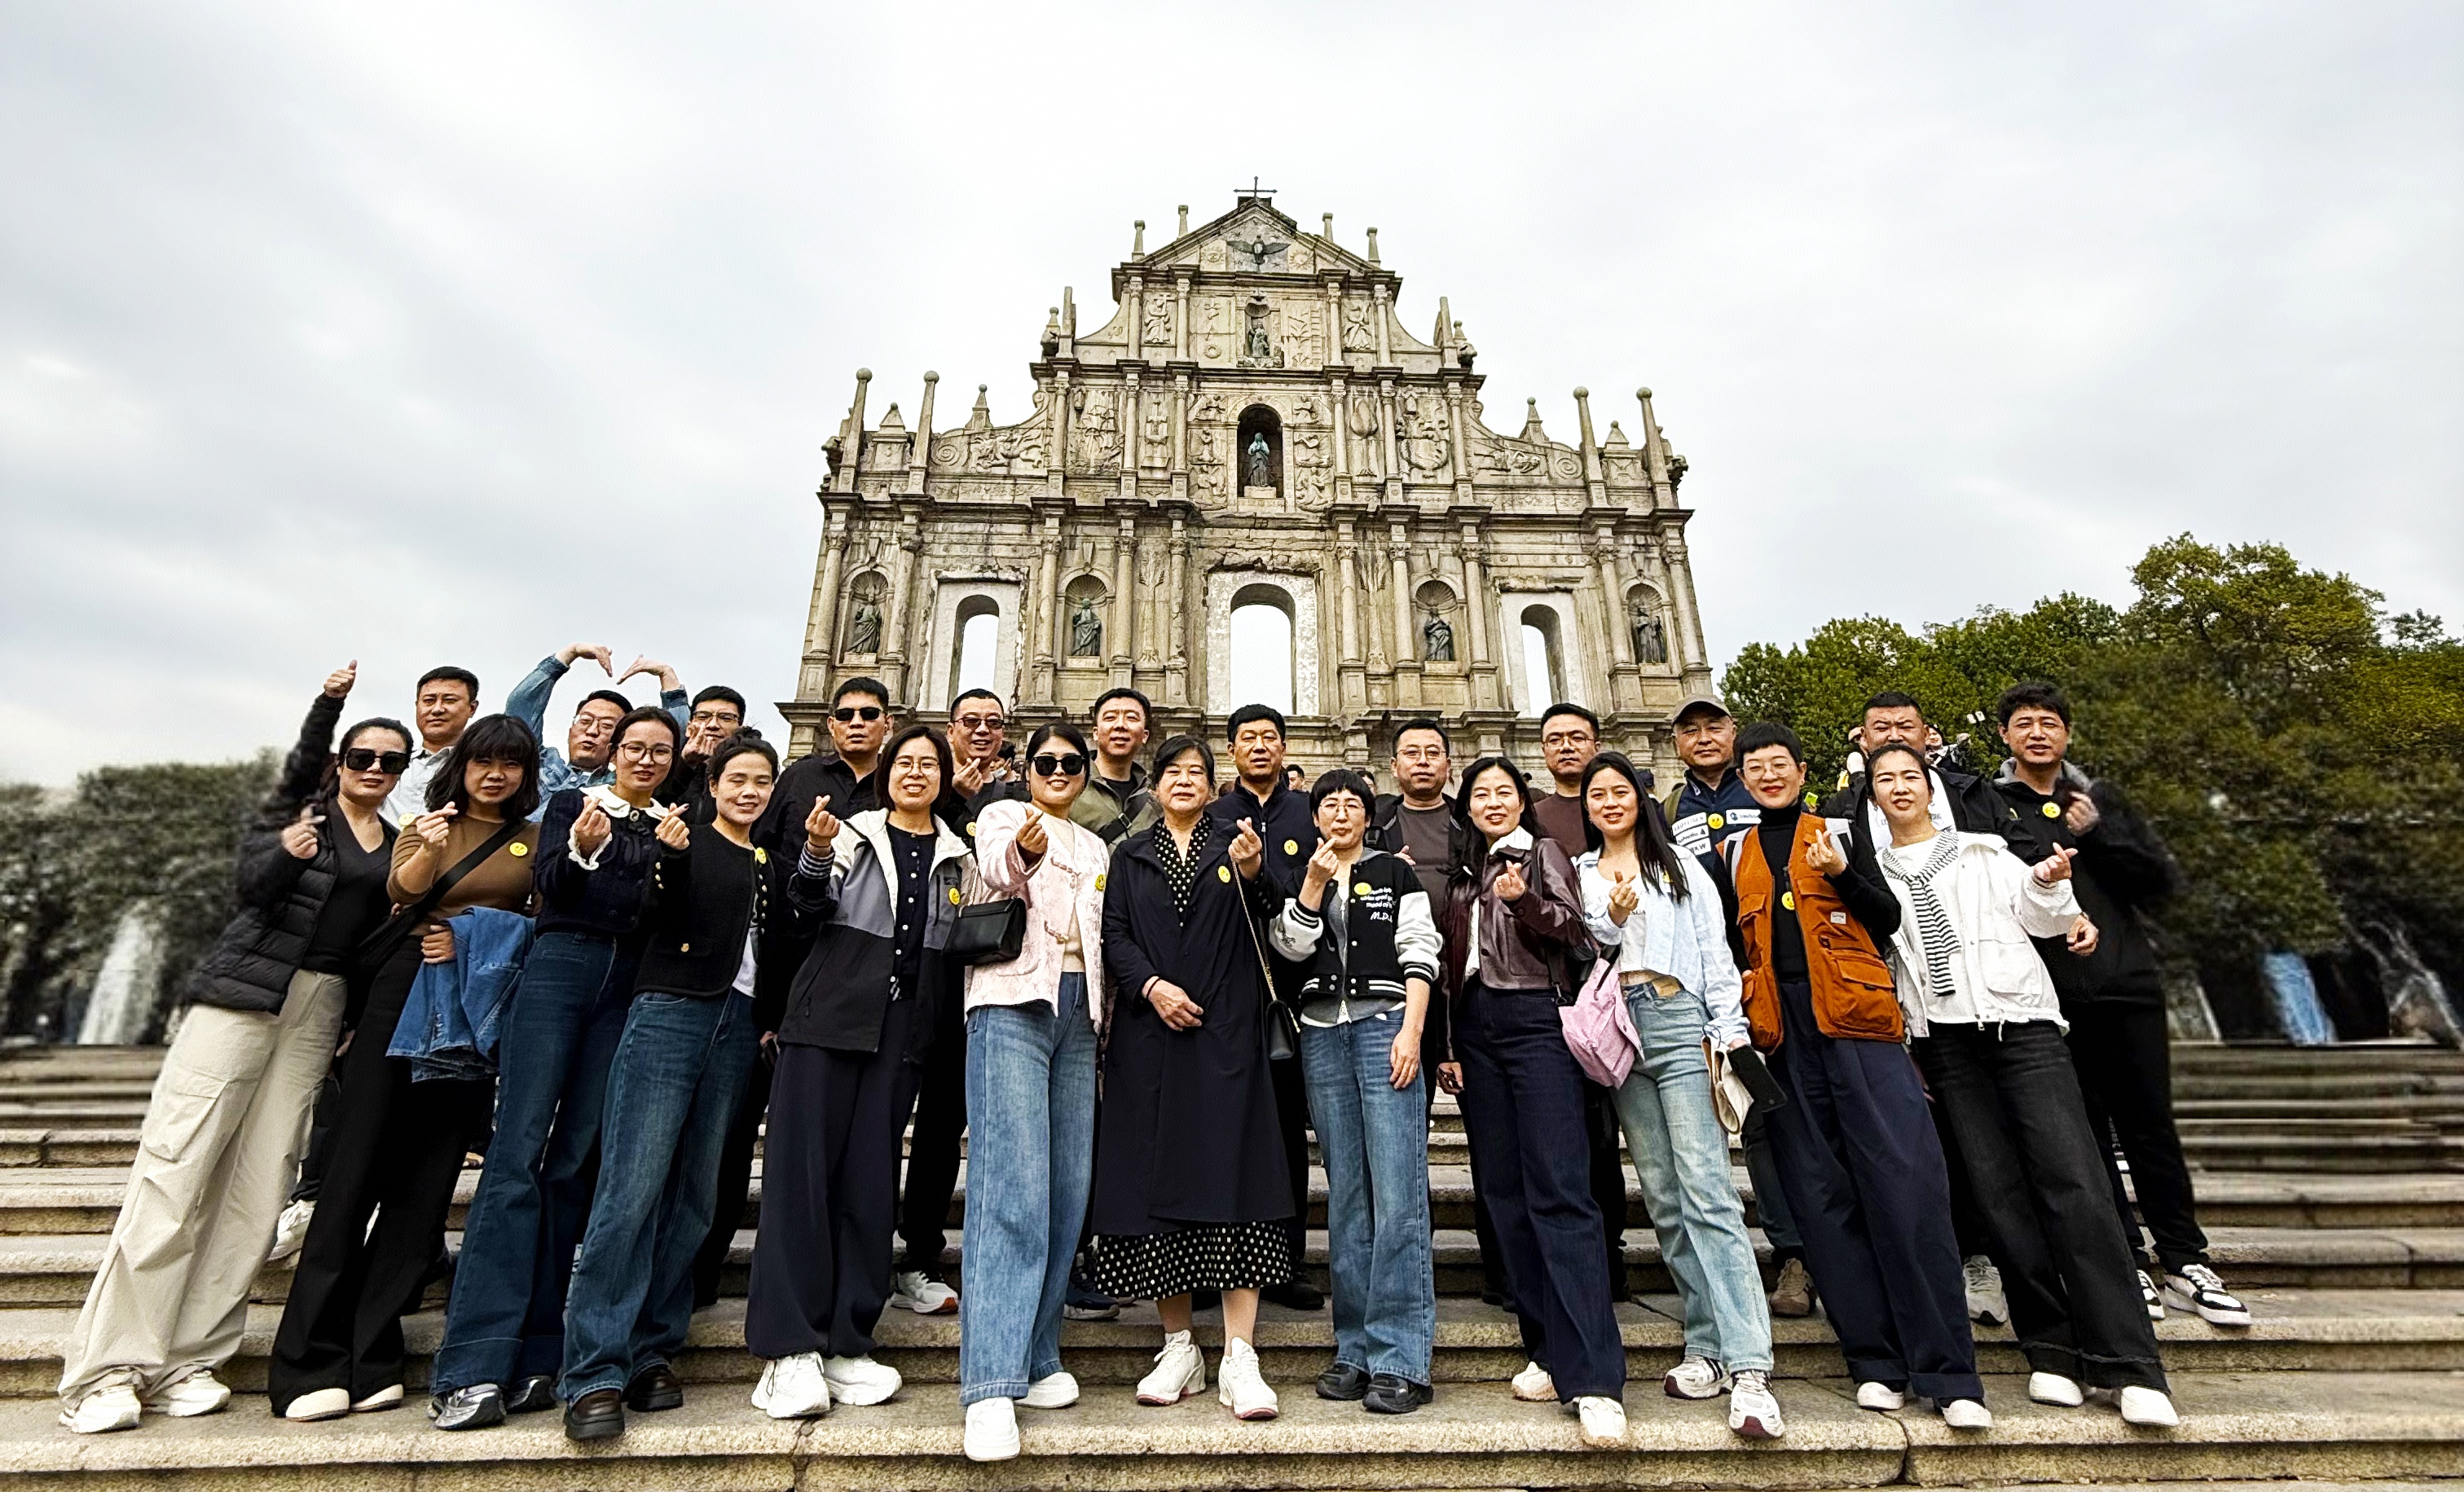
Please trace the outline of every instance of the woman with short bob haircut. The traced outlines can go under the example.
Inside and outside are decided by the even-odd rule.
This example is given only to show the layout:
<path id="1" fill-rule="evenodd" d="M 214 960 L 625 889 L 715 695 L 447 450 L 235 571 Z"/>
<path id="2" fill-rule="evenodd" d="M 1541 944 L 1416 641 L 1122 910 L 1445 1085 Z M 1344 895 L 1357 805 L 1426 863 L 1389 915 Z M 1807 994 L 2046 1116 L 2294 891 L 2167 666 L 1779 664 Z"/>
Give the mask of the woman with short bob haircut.
<path id="1" fill-rule="evenodd" d="M 1491 755 L 1467 769 L 1453 809 L 1461 859 L 1452 868 L 1441 917 L 1452 1060 L 1463 1068 L 1461 1102 L 1478 1186 L 1493 1219 L 1529 1362 L 1512 1382 L 1516 1397 L 1573 1405 L 1585 1444 L 1603 1448 L 1624 1442 L 1624 1353 L 1609 1294 L 1600 1209 L 1591 1196 L 1581 1072 L 1564 1040 L 1557 1005 L 1577 993 L 1576 961 L 1594 950 L 1572 865 L 1559 845 L 1536 830 L 1527 779 L 1509 759 Z"/>

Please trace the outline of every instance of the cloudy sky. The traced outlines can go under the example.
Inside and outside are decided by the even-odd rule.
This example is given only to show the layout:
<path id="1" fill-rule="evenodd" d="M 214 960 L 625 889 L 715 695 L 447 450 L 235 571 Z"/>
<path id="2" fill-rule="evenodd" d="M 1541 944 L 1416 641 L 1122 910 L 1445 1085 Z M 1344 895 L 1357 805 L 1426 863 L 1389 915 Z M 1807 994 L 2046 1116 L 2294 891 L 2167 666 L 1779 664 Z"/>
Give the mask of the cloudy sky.
<path id="1" fill-rule="evenodd" d="M 980 382 L 1003 422 L 1025 412 L 1035 336 L 1065 283 L 1096 325 L 1135 219 L 1211 218 L 1255 172 L 1305 225 L 1330 210 L 1346 244 L 1375 225 L 1417 328 L 1445 294 L 1481 349 L 1491 422 L 1513 428 L 1526 397 L 1568 438 L 1576 384 L 1634 434 L 1632 388 L 1646 383 L 1690 474 L 1698 585 L 1717 654 L 1856 612 L 1934 621 L 2069 587 L 2122 600 L 2136 553 L 2167 534 L 2280 541 L 2411 606 L 2464 619 L 2464 9 L 2445 4 L 1937 6 L 1140 6 L 130 5 L 84 0 L 0 10 L 0 774 L 55 783 L 99 761 L 229 757 L 284 738 L 324 671 L 356 656 L 365 710 L 404 711 L 417 670 L 449 658 L 477 669 L 489 702 L 560 642 L 597 641 L 773 700 L 790 691 L 819 526 L 812 494 L 859 363 L 910 413 L 930 366 L 960 412 Z"/>

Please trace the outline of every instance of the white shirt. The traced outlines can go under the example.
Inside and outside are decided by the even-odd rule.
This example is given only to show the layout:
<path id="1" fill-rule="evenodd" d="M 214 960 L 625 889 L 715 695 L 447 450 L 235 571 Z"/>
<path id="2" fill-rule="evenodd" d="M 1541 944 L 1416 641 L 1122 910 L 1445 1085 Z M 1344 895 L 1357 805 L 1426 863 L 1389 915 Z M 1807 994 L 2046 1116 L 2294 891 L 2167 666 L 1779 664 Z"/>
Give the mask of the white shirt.
<path id="1" fill-rule="evenodd" d="M 1724 911 L 1716 884 L 1694 856 L 1683 856 L 1688 894 L 1683 902 L 1672 896 L 1656 874 L 1637 877 L 1638 905 L 1620 927 L 1608 912 L 1612 883 L 1598 868 L 1600 854 L 1595 849 L 1574 861 L 1586 923 L 1619 973 L 1654 974 L 1672 978 L 1705 1003 L 1707 1031 L 1722 1049 L 1749 1035 L 1742 1005 L 1742 985 L 1727 939 Z"/>
<path id="2" fill-rule="evenodd" d="M 2080 911 L 2070 881 L 2045 884 L 1994 835 L 1953 832 L 1959 847 L 1955 861 L 1935 878 L 1936 894 L 1957 933 L 1961 953 L 1949 964 L 1951 989 L 1947 994 L 1932 987 L 1909 886 L 1894 869 L 1920 865 L 1935 845 L 1932 840 L 1903 847 L 1885 845 L 1879 854 L 1886 878 L 1904 913 L 1887 951 L 1910 1035 L 1926 1036 L 1932 1023 L 1991 1025 L 2047 1020 L 2067 1030 L 2053 983 L 2031 938 L 2061 936 Z"/>
<path id="3" fill-rule="evenodd" d="M 380 816 L 389 824 L 402 827 L 428 811 L 427 797 L 429 786 L 452 748 L 450 744 L 442 750 L 430 751 L 423 745 L 413 751 L 410 762 L 380 807 Z"/>
<path id="4" fill-rule="evenodd" d="M 754 993 L 757 974 L 757 932 L 749 928 L 738 971 L 732 985 L 733 991 L 750 998 Z"/>

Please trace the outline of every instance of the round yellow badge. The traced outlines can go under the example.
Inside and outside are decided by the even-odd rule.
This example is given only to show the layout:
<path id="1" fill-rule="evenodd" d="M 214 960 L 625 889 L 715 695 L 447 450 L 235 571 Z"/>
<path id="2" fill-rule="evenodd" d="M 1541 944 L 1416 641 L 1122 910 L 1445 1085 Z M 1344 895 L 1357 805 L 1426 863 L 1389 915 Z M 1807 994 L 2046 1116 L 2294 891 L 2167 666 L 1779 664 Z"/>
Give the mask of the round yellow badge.
<path id="1" fill-rule="evenodd" d="M 948 893 L 950 903 L 955 906 L 960 905 L 962 901 L 961 891 L 957 888 L 953 887 Z"/>
<path id="2" fill-rule="evenodd" d="M 2041 812 L 2047 819 L 2056 819 L 2060 817 L 2062 810 L 2057 802 L 2047 801 L 2042 806 Z"/>
<path id="3" fill-rule="evenodd" d="M 1781 898 L 1781 904 L 1784 909 L 1793 911 L 1796 906 L 1793 891 L 1784 891 Z"/>
<path id="4" fill-rule="evenodd" d="M 1220 880 L 1228 884 L 1232 879 L 1232 873 L 1229 866 L 1219 866 L 1218 870 Z"/>
<path id="5" fill-rule="evenodd" d="M 977 834 L 977 823 L 971 821 L 967 823 L 965 831 L 967 836 L 971 839 Z"/>
<path id="6" fill-rule="evenodd" d="M 754 852 L 757 864 L 766 865 L 767 861 L 766 847 L 756 846 Z"/>
<path id="7" fill-rule="evenodd" d="M 1804 796 L 1803 801 L 1805 808 L 1811 810 L 1816 808 L 1818 803 L 1818 796 L 1810 789 Z"/>
<path id="8" fill-rule="evenodd" d="M 1706 823 L 1708 827 L 1715 830 L 1723 827 L 1725 823 L 1725 815 L 1718 813 L 1711 813 L 1706 818 Z"/>
<path id="9" fill-rule="evenodd" d="M 1094 879 L 1094 887 L 1099 892 L 1105 889 L 1106 884 L 1106 873 L 1098 872 Z"/>
<path id="10" fill-rule="evenodd" d="M 1287 856 L 1296 856 L 1298 852 L 1297 841 L 1287 839 L 1283 845 L 1284 853 Z"/>
<path id="11" fill-rule="evenodd" d="M 1366 881 L 1353 884 L 1353 891 L 1355 896 L 1366 896 L 1372 893 L 1372 888 Z"/>
<path id="12" fill-rule="evenodd" d="M 530 853 L 528 845 L 517 842 L 508 845 L 508 852 L 513 856 L 518 858 L 526 856 Z"/>

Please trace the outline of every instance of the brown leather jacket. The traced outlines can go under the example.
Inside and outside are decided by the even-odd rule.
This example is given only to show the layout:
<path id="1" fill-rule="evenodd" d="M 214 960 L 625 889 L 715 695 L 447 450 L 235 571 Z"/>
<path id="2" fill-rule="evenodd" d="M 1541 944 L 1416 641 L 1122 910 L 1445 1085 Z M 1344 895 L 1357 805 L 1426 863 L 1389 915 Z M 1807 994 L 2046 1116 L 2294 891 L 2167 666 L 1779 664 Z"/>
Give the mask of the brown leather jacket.
<path id="1" fill-rule="evenodd" d="M 1443 942 L 1442 976 L 1447 1011 L 1446 1050 L 1453 1061 L 1453 1014 L 1464 992 L 1471 908 L 1476 894 L 1482 905 L 1478 979 L 1491 989 L 1573 992 L 1566 958 L 1568 951 L 1597 952 L 1582 917 L 1578 884 L 1570 860 L 1555 842 L 1537 836 L 1529 848 L 1520 852 L 1528 890 L 1510 904 L 1496 895 L 1493 883 L 1508 863 L 1507 854 L 1493 852 L 1483 858 L 1476 893 L 1472 876 L 1459 868 L 1450 880 L 1439 921 Z"/>

